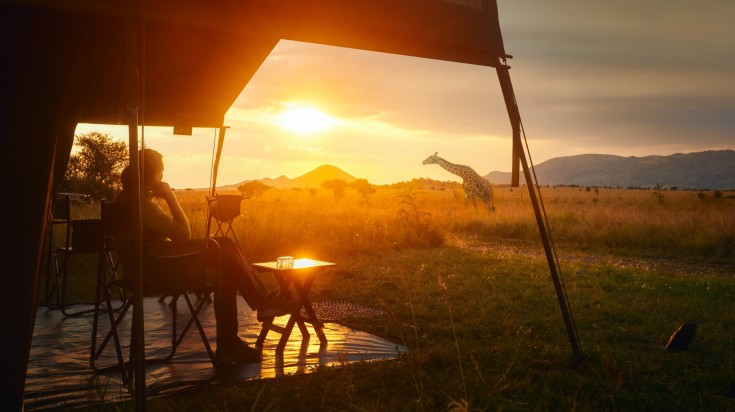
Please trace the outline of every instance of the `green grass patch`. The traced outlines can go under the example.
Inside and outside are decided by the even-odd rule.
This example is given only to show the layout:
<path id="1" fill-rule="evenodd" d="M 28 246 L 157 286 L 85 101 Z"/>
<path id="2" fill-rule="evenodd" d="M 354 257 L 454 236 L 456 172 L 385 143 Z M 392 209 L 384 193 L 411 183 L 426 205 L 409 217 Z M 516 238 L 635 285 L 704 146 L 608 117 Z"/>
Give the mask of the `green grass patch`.
<path id="1" fill-rule="evenodd" d="M 733 351 L 735 281 L 729 277 L 705 277 L 615 268 L 599 263 L 590 264 L 585 271 L 564 276 L 585 360 L 581 367 L 575 367 L 545 260 L 444 247 L 358 256 L 338 262 L 339 266 L 323 274 L 315 285 L 314 300 L 342 299 L 387 309 L 389 316 L 349 324 L 408 346 L 410 352 L 395 361 L 347 365 L 337 368 L 320 368 L 311 374 L 211 387 L 181 396 L 151 401 L 150 411 L 193 410 L 331 410 L 653 410 L 732 410 L 735 406 L 735 357 Z M 688 319 L 698 321 L 698 335 L 687 352 L 667 353 L 662 349 L 672 332 Z"/>

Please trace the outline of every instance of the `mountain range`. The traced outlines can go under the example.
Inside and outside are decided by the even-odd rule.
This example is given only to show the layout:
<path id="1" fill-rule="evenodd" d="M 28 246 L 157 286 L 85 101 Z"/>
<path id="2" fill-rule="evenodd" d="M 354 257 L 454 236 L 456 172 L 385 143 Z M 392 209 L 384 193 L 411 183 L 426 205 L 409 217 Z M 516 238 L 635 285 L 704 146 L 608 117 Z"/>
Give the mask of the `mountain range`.
<path id="1" fill-rule="evenodd" d="M 569 185 L 623 187 L 656 187 L 690 189 L 735 189 L 735 150 L 716 150 L 664 156 L 626 157 L 612 155 L 588 154 L 554 158 L 534 166 L 539 185 Z M 511 173 L 494 171 L 484 176 L 495 184 L 510 184 Z M 522 184 L 525 179 L 521 176 Z"/>
<path id="2" fill-rule="evenodd" d="M 664 188 L 730 190 L 735 189 L 735 150 L 717 150 L 665 156 L 626 157 L 611 155 L 587 154 L 554 158 L 534 166 L 540 185 L 564 185 L 626 187 L 655 187 L 659 185 Z M 310 172 L 292 179 L 282 175 L 274 179 L 269 178 L 259 179 L 264 184 L 279 189 L 320 187 L 323 181 L 335 179 L 343 179 L 349 183 L 356 181 L 355 177 L 337 167 L 329 165 L 322 165 Z M 484 176 L 495 184 L 510 184 L 511 173 L 494 171 Z M 220 190 L 235 190 L 242 183 L 220 187 Z M 521 175 L 521 184 L 525 180 Z"/>

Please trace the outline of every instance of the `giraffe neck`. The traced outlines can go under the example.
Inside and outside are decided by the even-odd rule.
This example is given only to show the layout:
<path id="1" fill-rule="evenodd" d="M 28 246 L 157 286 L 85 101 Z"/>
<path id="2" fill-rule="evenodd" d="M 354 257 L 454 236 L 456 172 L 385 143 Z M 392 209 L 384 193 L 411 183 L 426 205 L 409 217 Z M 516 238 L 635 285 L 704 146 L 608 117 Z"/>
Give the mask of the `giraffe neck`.
<path id="1" fill-rule="evenodd" d="M 467 171 L 468 167 L 466 166 L 454 164 L 441 158 L 437 158 L 437 164 L 449 172 L 456 175 L 460 177 L 464 180 L 468 177 Z"/>

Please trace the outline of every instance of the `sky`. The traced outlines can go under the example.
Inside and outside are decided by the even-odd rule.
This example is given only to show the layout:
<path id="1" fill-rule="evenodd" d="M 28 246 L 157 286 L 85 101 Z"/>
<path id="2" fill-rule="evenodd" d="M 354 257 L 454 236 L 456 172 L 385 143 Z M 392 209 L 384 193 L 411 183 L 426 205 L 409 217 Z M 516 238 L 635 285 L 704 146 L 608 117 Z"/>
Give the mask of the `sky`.
<path id="1" fill-rule="evenodd" d="M 731 0 L 597 0 L 579 1 L 497 0 L 506 53 L 513 55 L 510 72 L 533 164 L 557 157 L 591 153 L 631 156 L 663 155 L 735 148 L 735 2 Z M 224 117 L 228 128 L 217 184 L 232 184 L 247 180 L 284 176 L 295 178 L 327 163 L 374 184 L 385 184 L 425 177 L 441 180 L 460 180 L 437 166 L 420 163 L 434 152 L 451 162 L 470 166 L 483 176 L 492 171 L 511 171 L 511 130 L 497 78 L 493 68 L 281 40 Z M 145 128 L 145 144 L 165 154 L 165 178 L 174 188 L 201 188 L 209 186 L 215 130 L 195 128 L 193 136 L 172 136 L 172 128 Z M 81 125 L 77 129 L 77 135 L 95 130 L 111 134 L 113 138 L 127 141 L 127 126 Z"/>

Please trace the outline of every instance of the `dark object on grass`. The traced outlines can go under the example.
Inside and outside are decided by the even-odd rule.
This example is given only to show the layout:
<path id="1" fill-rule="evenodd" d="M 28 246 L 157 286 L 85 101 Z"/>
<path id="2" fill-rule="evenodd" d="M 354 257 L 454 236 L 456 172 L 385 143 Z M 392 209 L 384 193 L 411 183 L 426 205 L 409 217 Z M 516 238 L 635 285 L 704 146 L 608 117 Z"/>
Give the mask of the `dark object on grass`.
<path id="1" fill-rule="evenodd" d="M 692 322 L 687 322 L 678 328 L 670 338 L 665 348 L 666 352 L 679 352 L 687 350 L 695 336 L 697 327 L 696 323 Z"/>

